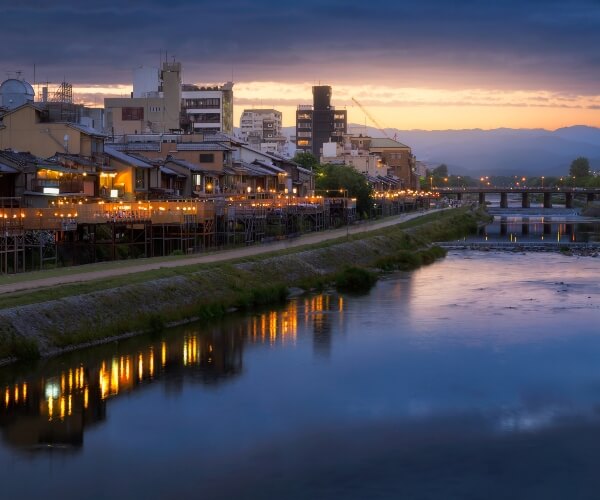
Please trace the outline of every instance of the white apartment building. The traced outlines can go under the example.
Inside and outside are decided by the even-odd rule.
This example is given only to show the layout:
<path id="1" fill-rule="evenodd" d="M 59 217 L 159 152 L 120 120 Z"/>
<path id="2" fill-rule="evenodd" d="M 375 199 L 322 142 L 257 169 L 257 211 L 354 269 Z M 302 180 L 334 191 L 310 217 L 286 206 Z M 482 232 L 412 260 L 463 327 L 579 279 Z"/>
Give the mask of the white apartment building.
<path id="1" fill-rule="evenodd" d="M 187 132 L 211 133 L 220 132 L 233 135 L 233 82 L 228 82 L 219 86 L 202 86 L 186 84 L 182 85 L 182 129 Z"/>
<path id="2" fill-rule="evenodd" d="M 274 109 L 245 109 L 240 118 L 240 131 L 241 139 L 249 144 L 266 152 L 282 152 L 287 139 L 282 134 L 281 130 L 282 126 L 282 113 Z"/>

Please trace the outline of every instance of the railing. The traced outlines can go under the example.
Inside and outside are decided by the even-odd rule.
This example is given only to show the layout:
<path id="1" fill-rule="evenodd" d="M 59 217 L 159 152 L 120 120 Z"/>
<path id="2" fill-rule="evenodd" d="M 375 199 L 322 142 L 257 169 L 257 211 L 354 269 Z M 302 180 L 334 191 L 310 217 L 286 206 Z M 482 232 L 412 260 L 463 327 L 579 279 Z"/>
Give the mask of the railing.
<path id="1" fill-rule="evenodd" d="M 43 193 L 45 188 L 54 188 L 58 189 L 60 193 L 84 193 L 84 183 L 80 180 L 74 180 L 62 179 L 58 180 L 52 179 L 33 179 L 31 185 L 31 191 Z"/>
<path id="2" fill-rule="evenodd" d="M 263 214 L 269 211 L 294 208 L 299 212 L 323 211 L 327 199 L 320 197 L 273 197 L 257 198 L 238 196 L 222 197 L 202 200 L 162 200 L 131 202 L 68 203 L 59 202 L 48 208 L 25 208 L 14 205 L 0 208 L 0 225 L 21 226 L 26 230 L 42 229 L 49 230 L 74 230 L 78 224 L 85 224 L 150 222 L 154 224 L 182 224 L 191 220 L 200 221 L 215 218 L 218 209 L 221 214 L 228 210 L 232 212 L 253 214 Z M 347 200 L 348 206 L 356 202 Z M 16 199 L 11 199 L 16 203 Z"/>

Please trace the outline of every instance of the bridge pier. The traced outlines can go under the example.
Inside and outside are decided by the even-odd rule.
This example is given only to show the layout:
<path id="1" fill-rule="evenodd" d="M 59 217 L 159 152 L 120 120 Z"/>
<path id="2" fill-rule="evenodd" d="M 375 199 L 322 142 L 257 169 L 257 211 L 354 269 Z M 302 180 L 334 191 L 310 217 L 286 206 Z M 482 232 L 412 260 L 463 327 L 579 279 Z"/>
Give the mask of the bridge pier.
<path id="1" fill-rule="evenodd" d="M 594 201 L 595 199 L 595 194 L 593 193 L 588 193 L 587 196 L 587 202 L 590 203 Z"/>
<path id="2" fill-rule="evenodd" d="M 530 206 L 529 193 L 525 192 L 523 192 L 522 195 L 522 208 L 529 208 Z"/>
<path id="3" fill-rule="evenodd" d="M 458 193 L 457 194 L 457 201 L 462 202 L 463 198 L 463 194 L 460 192 Z"/>
<path id="4" fill-rule="evenodd" d="M 504 192 L 501 192 L 500 195 L 500 208 L 508 208 L 508 193 Z"/>
<path id="5" fill-rule="evenodd" d="M 508 224 L 507 219 L 506 217 L 501 217 L 500 222 L 500 234 L 502 235 L 506 235 L 507 233 Z"/>
<path id="6" fill-rule="evenodd" d="M 484 192 L 480 192 L 479 195 L 479 205 L 480 205 L 484 206 L 486 202 L 485 199 L 485 194 Z"/>
<path id="7" fill-rule="evenodd" d="M 551 193 L 549 192 L 545 192 L 543 195 L 543 207 L 548 209 L 552 208 L 552 204 Z"/>
<path id="8" fill-rule="evenodd" d="M 572 193 L 565 193 L 565 207 L 570 209 L 573 208 L 573 198 L 574 198 Z"/>
<path id="9" fill-rule="evenodd" d="M 529 233 L 529 218 L 523 218 L 522 221 L 522 235 L 528 235 Z"/>
<path id="10" fill-rule="evenodd" d="M 548 222 L 544 222 L 543 225 L 543 234 L 547 235 L 552 233 L 552 224 Z"/>

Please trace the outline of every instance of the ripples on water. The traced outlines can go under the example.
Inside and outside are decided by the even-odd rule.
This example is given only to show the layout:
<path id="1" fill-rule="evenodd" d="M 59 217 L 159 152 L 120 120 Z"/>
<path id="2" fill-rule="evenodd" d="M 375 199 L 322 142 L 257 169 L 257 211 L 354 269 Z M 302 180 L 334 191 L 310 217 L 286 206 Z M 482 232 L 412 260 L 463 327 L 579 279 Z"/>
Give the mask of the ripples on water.
<path id="1" fill-rule="evenodd" d="M 168 497 L 247 498 L 597 498 L 597 441 L 600 394 L 599 283 L 600 260 L 544 254 L 513 255 L 475 252 L 450 254 L 445 260 L 411 274 L 389 276 L 367 296 L 322 295 L 292 300 L 284 308 L 231 319 L 212 327 L 188 326 L 153 338 L 139 337 L 27 366 L 13 366 L 0 370 L 0 476 L 6 497 L 107 498 Z"/>

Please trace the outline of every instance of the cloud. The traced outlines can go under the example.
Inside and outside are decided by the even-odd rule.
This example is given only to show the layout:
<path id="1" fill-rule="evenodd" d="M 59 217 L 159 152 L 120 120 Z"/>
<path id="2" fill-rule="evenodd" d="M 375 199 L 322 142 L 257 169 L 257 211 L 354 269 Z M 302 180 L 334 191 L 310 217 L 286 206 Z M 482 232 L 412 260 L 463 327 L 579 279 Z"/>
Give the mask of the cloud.
<path id="1" fill-rule="evenodd" d="M 33 63 L 38 65 L 38 77 L 57 82 L 65 78 L 79 84 L 131 83 L 131 67 L 158 63 L 165 51 L 183 62 L 187 81 L 224 81 L 233 78 L 239 81 L 281 81 L 286 82 L 323 81 L 352 84 L 363 82 L 406 87 L 533 89 L 543 88 L 577 93 L 592 92 L 600 78 L 600 61 L 595 48 L 600 45 L 600 6 L 595 1 L 527 1 L 482 2 L 473 0 L 450 2 L 438 0 L 418 2 L 401 1 L 311 0 L 274 4 L 265 0 L 232 0 L 220 3 L 201 0 L 127 0 L 107 0 L 96 3 L 61 0 L 50 2 L 31 0 L 4 7 L 0 51 L 0 71 L 23 69 L 31 80 Z"/>

